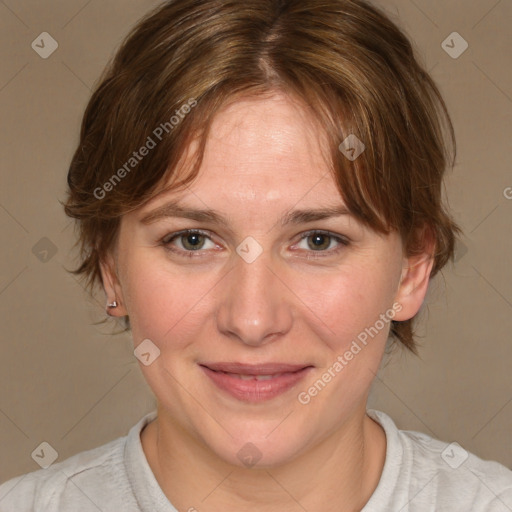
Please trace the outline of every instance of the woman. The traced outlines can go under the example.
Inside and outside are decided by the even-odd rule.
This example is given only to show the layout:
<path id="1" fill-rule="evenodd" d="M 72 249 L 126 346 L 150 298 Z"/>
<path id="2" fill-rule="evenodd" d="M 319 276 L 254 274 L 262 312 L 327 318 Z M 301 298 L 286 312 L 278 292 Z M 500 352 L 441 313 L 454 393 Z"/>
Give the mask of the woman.
<path id="1" fill-rule="evenodd" d="M 121 47 L 93 95 L 84 116 L 80 141 L 68 173 L 69 194 L 64 210 L 79 223 L 82 262 L 76 273 L 105 290 L 108 315 L 123 318 L 131 332 L 142 372 L 157 398 L 158 410 L 144 418 L 125 437 L 2 485 L 0 510 L 83 511 L 337 511 L 441 510 L 512 511 L 512 472 L 496 462 L 482 460 L 459 446 L 399 429 L 385 413 L 366 409 L 368 394 L 389 340 L 417 354 L 412 323 L 424 300 L 430 279 L 452 258 L 458 228 L 441 202 L 442 175 L 454 157 L 453 128 L 438 89 L 416 60 L 407 38 L 385 15 L 364 1 L 333 0 L 229 2 L 225 0 L 174 0 L 165 3 L 139 23 Z"/>

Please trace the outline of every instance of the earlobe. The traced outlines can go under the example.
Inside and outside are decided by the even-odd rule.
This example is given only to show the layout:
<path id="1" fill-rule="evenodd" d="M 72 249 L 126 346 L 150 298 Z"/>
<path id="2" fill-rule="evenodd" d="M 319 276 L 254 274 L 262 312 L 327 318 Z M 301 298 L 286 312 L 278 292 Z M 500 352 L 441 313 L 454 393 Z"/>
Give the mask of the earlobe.
<path id="1" fill-rule="evenodd" d="M 115 271 L 115 262 L 111 255 L 109 255 L 106 260 L 100 262 L 100 268 L 104 290 L 106 295 L 106 313 L 110 316 L 126 316 L 128 314 L 124 305 L 124 300 L 121 288 L 117 274 Z"/>

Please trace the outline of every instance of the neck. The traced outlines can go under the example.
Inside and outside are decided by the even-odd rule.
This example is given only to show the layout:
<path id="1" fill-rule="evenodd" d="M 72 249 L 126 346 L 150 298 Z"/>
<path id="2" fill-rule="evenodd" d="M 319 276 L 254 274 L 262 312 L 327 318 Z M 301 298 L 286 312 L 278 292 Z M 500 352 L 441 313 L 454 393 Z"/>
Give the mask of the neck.
<path id="1" fill-rule="evenodd" d="M 360 511 L 368 501 L 378 484 L 385 461 L 386 439 L 382 427 L 366 415 L 366 409 L 362 407 L 350 419 L 315 446 L 283 465 L 260 469 L 239 467 L 227 463 L 187 431 L 178 425 L 159 407 L 158 418 L 146 427 L 141 434 L 142 445 L 150 466 L 160 486 L 172 504 L 179 510 L 200 510 L 206 512 L 222 510 L 231 511 L 252 511 L 273 512 L 283 510 L 322 510 L 326 512 L 349 512 Z"/>

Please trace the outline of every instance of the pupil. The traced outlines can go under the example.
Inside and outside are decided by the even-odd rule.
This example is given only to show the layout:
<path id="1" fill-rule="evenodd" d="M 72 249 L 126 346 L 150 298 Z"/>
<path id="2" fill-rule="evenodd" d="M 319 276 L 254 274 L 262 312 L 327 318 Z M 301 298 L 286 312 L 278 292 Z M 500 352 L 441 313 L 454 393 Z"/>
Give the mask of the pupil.
<path id="1" fill-rule="evenodd" d="M 328 237 L 326 236 L 328 235 L 319 234 L 317 235 L 313 235 L 312 238 L 313 243 L 313 247 L 317 248 L 325 246 L 325 242 Z"/>
<path id="2" fill-rule="evenodd" d="M 191 246 L 192 248 L 196 248 L 201 245 L 200 240 L 201 235 L 197 234 L 190 234 L 186 236 L 186 239 L 187 245 Z"/>

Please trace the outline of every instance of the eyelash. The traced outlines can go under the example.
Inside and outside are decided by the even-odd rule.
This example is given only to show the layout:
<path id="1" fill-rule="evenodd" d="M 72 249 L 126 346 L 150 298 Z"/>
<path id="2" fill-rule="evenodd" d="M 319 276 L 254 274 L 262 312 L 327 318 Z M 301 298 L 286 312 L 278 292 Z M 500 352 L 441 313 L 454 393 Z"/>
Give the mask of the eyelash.
<path id="1" fill-rule="evenodd" d="M 159 241 L 159 245 L 163 246 L 166 250 L 187 258 L 202 257 L 201 253 L 205 251 L 199 249 L 195 251 L 177 249 L 173 248 L 171 244 L 174 240 L 186 235 L 196 234 L 205 236 L 213 242 L 208 232 L 196 229 L 190 229 L 188 230 L 183 230 L 166 236 Z M 334 240 L 340 244 L 337 248 L 333 250 L 315 251 L 311 250 L 311 255 L 306 256 L 308 259 L 321 258 L 339 253 L 346 247 L 350 245 L 350 241 L 346 237 L 342 237 L 331 232 L 322 230 L 311 230 L 302 234 L 302 235 L 298 243 L 307 238 L 316 235 L 321 235 L 326 236 Z M 327 253 L 327 255 L 319 255 L 322 253 Z"/>

